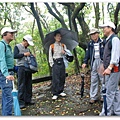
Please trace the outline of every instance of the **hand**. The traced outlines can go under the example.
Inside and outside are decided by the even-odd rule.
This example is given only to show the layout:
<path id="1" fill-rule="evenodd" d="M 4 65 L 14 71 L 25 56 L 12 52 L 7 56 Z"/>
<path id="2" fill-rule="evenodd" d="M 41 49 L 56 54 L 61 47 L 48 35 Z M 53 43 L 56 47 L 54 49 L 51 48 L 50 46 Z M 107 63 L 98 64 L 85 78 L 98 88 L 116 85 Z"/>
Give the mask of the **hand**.
<path id="1" fill-rule="evenodd" d="M 103 72 L 103 75 L 110 75 L 111 74 L 111 70 L 108 68 L 104 70 L 106 71 Z"/>
<path id="2" fill-rule="evenodd" d="M 54 63 L 52 61 L 51 63 L 50 61 L 50 65 L 52 68 Z"/>
<path id="3" fill-rule="evenodd" d="M 86 66 L 86 64 L 82 64 L 82 65 L 83 70 Z"/>
<path id="4" fill-rule="evenodd" d="M 30 56 L 30 52 L 26 52 L 25 51 L 24 56 Z"/>
<path id="5" fill-rule="evenodd" d="M 65 51 L 63 50 L 60 52 L 63 54 L 65 54 Z"/>
<path id="6" fill-rule="evenodd" d="M 5 78 L 8 80 L 14 80 L 15 79 L 13 75 L 9 75 Z"/>

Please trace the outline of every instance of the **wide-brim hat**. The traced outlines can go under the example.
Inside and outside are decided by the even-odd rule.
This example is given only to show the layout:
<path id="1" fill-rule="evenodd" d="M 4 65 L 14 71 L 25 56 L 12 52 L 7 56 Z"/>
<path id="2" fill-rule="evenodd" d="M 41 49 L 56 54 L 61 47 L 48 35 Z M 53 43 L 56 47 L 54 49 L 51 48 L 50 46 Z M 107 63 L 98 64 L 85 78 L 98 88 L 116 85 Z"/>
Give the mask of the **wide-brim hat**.
<path id="1" fill-rule="evenodd" d="M 100 32 L 97 28 L 93 28 L 89 30 L 91 31 L 87 34 L 90 35 L 96 33 L 100 33 Z"/>

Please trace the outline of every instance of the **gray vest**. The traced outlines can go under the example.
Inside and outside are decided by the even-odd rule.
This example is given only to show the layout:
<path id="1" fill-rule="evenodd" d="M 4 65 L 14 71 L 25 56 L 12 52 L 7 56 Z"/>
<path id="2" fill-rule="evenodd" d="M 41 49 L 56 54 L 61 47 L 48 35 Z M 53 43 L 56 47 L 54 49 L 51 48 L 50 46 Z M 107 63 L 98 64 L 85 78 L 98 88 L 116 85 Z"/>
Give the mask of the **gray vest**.
<path id="1" fill-rule="evenodd" d="M 115 34 L 111 35 L 111 36 L 107 41 L 105 45 L 103 57 L 103 62 L 105 70 L 108 66 L 109 66 L 111 58 L 111 54 L 112 44 L 112 38 L 116 35 Z"/>
<path id="2" fill-rule="evenodd" d="M 17 46 L 19 50 L 19 54 L 24 54 L 25 52 L 29 52 L 31 51 L 27 48 L 25 48 L 21 43 L 16 45 Z M 16 65 L 19 66 L 24 66 L 24 63 L 26 59 L 25 55 L 24 57 L 20 58 L 21 59 L 16 59 Z"/>

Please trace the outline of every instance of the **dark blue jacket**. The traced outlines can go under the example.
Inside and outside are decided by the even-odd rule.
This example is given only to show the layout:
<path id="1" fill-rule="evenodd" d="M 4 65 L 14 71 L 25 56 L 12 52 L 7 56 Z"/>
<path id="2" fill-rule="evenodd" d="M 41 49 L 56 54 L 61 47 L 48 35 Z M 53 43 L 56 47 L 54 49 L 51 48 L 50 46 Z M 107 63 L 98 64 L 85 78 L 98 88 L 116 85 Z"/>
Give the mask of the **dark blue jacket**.
<path id="1" fill-rule="evenodd" d="M 93 64 L 94 59 L 95 61 L 94 54 L 94 43 L 96 43 L 92 40 L 90 40 L 90 42 L 88 44 L 86 51 L 85 57 L 83 63 L 88 64 L 89 59 L 90 61 L 90 66 L 94 65 Z M 99 44 L 100 52 L 100 59 L 103 60 L 103 54 L 105 41 L 99 38 L 97 42 L 97 43 L 101 43 Z"/>

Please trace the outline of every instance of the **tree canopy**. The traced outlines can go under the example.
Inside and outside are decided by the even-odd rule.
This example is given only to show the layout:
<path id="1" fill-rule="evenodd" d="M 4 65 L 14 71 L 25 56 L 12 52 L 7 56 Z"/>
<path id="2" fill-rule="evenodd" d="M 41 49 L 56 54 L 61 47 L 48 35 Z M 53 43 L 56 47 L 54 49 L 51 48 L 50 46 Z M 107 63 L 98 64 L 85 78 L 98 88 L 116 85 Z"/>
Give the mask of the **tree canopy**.
<path id="1" fill-rule="evenodd" d="M 31 34 L 34 40 L 35 46 L 31 47 L 32 51 L 36 54 L 39 66 L 39 73 L 37 73 L 33 76 L 46 75 L 50 72 L 50 67 L 48 63 L 48 56 L 43 46 L 43 41 L 45 37 L 46 34 L 59 28 L 65 28 L 76 32 L 78 36 L 79 46 L 80 47 L 78 47 L 72 51 L 75 57 L 74 63 L 70 63 L 70 66 L 75 66 L 74 67 L 73 71 L 70 67 L 66 69 L 72 73 L 71 71 L 79 72 L 79 67 L 81 64 L 84 57 L 84 53 L 87 46 L 87 42 L 88 42 L 90 38 L 89 39 L 88 33 L 91 27 L 94 27 L 99 28 L 99 24 L 101 24 L 105 22 L 110 20 L 114 22 L 116 27 L 116 32 L 120 37 L 120 7 L 120 3 L 116 2 L 112 3 L 112 2 L 105 3 L 99 2 L 64 2 L 31 2 L 4 2 L 0 3 L 0 29 L 1 29 L 5 26 L 10 26 L 10 27 L 18 30 L 18 32 L 16 36 L 15 42 L 12 42 L 12 48 L 16 44 L 21 42 L 25 34 Z M 100 29 L 101 33 L 101 37 L 103 37 L 102 31 Z"/>

